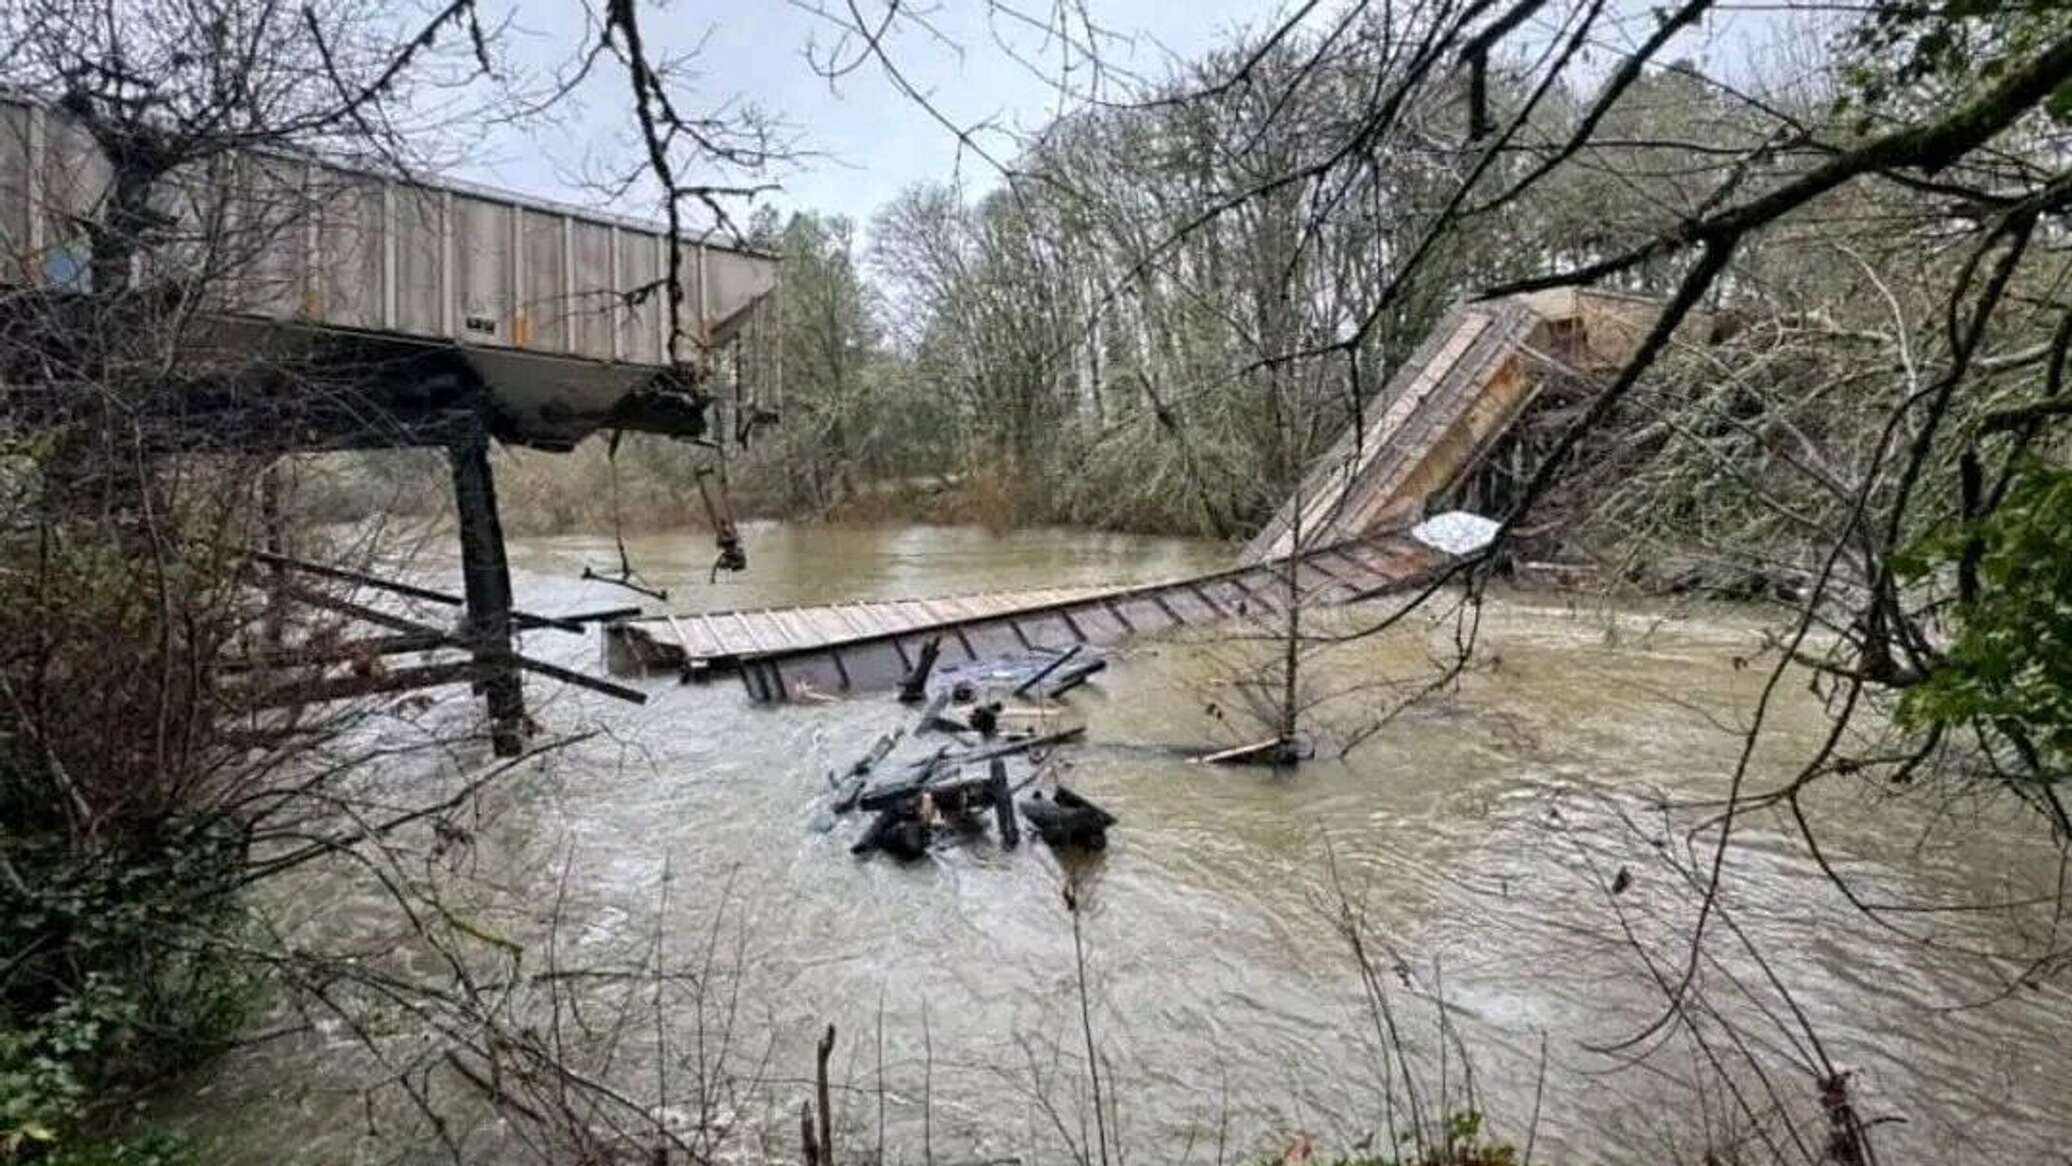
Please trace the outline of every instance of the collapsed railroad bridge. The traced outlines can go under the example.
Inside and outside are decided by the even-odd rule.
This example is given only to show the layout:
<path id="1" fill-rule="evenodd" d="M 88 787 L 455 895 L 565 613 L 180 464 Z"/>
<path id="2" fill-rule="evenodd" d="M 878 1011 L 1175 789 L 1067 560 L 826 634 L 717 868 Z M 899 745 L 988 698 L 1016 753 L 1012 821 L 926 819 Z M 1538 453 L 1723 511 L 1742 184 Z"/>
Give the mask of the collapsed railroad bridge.
<path id="1" fill-rule="evenodd" d="M 1544 397 L 1566 406 L 1627 360 L 1655 315 L 1651 301 L 1595 291 L 1564 289 L 1462 304 L 1446 314 L 1303 480 L 1297 491 L 1225 570 L 1160 583 L 674 614 L 614 623 L 605 629 L 607 666 L 617 674 L 671 671 L 692 679 L 734 673 L 757 702 L 893 687 L 938 650 L 961 662 L 1116 642 L 1135 633 L 1230 619 L 1265 620 L 1270 629 L 1287 606 L 1343 604 L 1425 586 L 1452 567 L 1456 557 L 1413 536 L 1412 528 L 1431 513 L 1452 508 L 1501 513 L 1545 453 L 1553 426 L 1520 424 Z"/>
<path id="2" fill-rule="evenodd" d="M 640 690 L 549 665 L 516 651 L 518 631 L 602 625 L 609 671 L 738 676 L 756 701 L 893 687 L 927 651 L 965 660 L 1113 642 L 1139 632 L 1225 619 L 1269 619 L 1293 604 L 1346 603 L 1426 584 L 1454 560 L 1407 531 L 1435 507 L 1497 510 L 1535 456 L 1533 429 L 1517 423 L 1552 386 L 1587 382 L 1628 355 L 1653 309 L 1627 297 L 1567 289 L 1460 305 L 1446 315 L 1304 479 L 1296 493 L 1226 570 L 1158 584 L 651 616 L 631 607 L 569 616 L 522 612 L 514 602 L 488 452 L 491 440 L 565 452 L 595 433 L 644 432 L 704 441 L 718 400 L 743 417 L 780 408 L 775 256 L 709 239 L 675 239 L 654 225 L 477 187 L 355 171 L 308 157 L 246 151 L 159 176 L 148 197 L 161 245 L 108 248 L 110 216 L 136 215 L 139 198 L 90 129 L 64 110 L 0 97 L 0 334 L 14 363 L 0 370 L 5 419 L 18 431 L 64 427 L 66 394 L 52 389 L 49 368 L 83 368 L 110 354 L 148 361 L 150 324 L 180 318 L 182 362 L 129 407 L 128 422 L 154 457 L 218 452 L 269 455 L 347 449 L 442 448 L 451 464 L 465 594 L 452 595 L 257 548 L 254 555 L 278 573 L 329 578 L 458 609 L 458 632 L 284 586 L 284 593 L 380 628 L 380 651 L 440 650 L 467 657 L 376 676 L 318 676 L 287 695 L 317 701 L 467 681 L 485 693 L 498 751 L 516 751 L 526 719 L 520 672 L 531 671 L 639 701 Z"/>

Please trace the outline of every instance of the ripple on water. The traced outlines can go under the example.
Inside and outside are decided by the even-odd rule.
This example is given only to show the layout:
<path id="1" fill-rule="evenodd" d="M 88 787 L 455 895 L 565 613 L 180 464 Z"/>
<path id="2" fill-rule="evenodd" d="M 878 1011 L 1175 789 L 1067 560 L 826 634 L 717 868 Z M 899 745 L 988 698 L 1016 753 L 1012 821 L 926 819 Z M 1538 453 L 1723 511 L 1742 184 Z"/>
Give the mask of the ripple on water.
<path id="1" fill-rule="evenodd" d="M 1613 616 L 1533 597 L 1497 598 L 1485 613 L 1481 644 L 1496 666 L 1470 675 L 1456 694 L 1401 716 L 1346 761 L 1310 764 L 1292 776 L 1190 765 L 1146 746 L 1199 746 L 1239 732 L 1206 714 L 1226 669 L 1219 646 L 1156 641 L 1121 655 L 1101 685 L 1074 699 L 1091 724 L 1070 781 L 1122 816 L 1080 919 L 1093 1012 L 1141 1159 L 1228 1126 L 1235 1147 L 1265 1149 L 1297 1130 L 1350 1140 L 1378 1122 L 1380 1064 L 1372 1014 L 1335 922 L 1341 886 L 1362 912 L 1377 968 L 1413 1056 L 1436 1064 L 1439 1016 L 1475 1055 L 1477 1082 L 1500 1132 L 1516 1134 L 1534 1095 L 1543 1036 L 1549 1064 L 1541 1154 L 1586 1161 L 1654 1156 L 1661 1123 L 1689 1111 L 1673 1080 L 1689 1058 L 1613 1077 L 1585 1047 L 1640 1030 L 1662 1001 L 1626 942 L 1619 911 L 1676 962 L 1694 901 L 1666 860 L 1702 869 L 1709 852 L 1658 815 L 1656 800 L 1718 798 L 1738 752 L 1735 731 L 1764 679 L 1731 663 L 1757 640 L 1756 625 L 1731 610 Z M 1039 1075 L 1062 1101 L 1079 1052 L 1077 963 L 1059 866 L 1039 844 L 1005 856 L 982 840 L 911 867 L 850 859 L 851 824 L 812 830 L 826 780 L 903 714 L 879 698 L 772 711 L 748 709 L 738 686 L 654 683 L 637 711 L 569 695 L 544 706 L 550 724 L 602 723 L 609 734 L 561 758 L 538 788 L 501 806 L 495 880 L 544 907 L 565 893 L 580 948 L 633 953 L 659 923 L 673 954 L 698 956 L 724 913 L 723 945 L 775 1035 L 778 1076 L 806 1073 L 813 1036 L 831 1019 L 859 1051 L 883 1018 L 894 1138 L 916 1143 L 923 1063 L 932 1062 L 936 1136 L 1021 1147 L 1030 1127 L 995 1130 L 999 1113 L 1025 1115 Z M 1863 1067 L 1873 1099 L 1909 1121 L 1882 1129 L 1888 1154 L 1917 1158 L 1961 1146 L 1974 1160 L 2005 1160 L 2070 1137 L 2072 1009 L 2027 988 L 1996 1008 L 1949 1011 L 1999 989 L 1974 962 L 1891 944 L 1846 907 L 1785 821 L 1758 814 L 1739 825 L 1724 904 L 1805 1007 L 1838 1062 Z M 1062 532 L 862 531 L 752 527 L 750 573 L 706 588 L 709 545 L 685 534 L 630 540 L 635 563 L 683 600 L 716 608 L 1183 574 L 1218 562 L 1223 548 Z M 2044 856 L 2003 833 L 1923 853 L 1916 810 L 1853 797 L 1822 807 L 1836 866 L 1883 896 L 1998 892 L 2011 871 L 2049 873 Z M 298 1120 L 250 1122 L 311 1060 L 255 1058 L 230 1062 L 195 1111 L 231 1127 L 244 1161 L 289 1161 Z M 575 579 L 583 561 L 605 561 L 609 538 L 526 540 L 513 548 L 521 603 L 544 611 L 598 607 L 625 596 Z M 1332 667 L 1341 675 L 1417 676 L 1451 630 L 1365 640 Z M 1724 974 L 1760 986 L 1762 972 L 1716 927 L 1704 975 L 1708 998 L 1786 1048 Z M 1781 748 L 1759 756 L 1750 781 L 1774 782 L 1821 723 L 1795 687 L 1772 712 Z M 591 648 L 536 636 L 529 644 L 584 663 Z M 349 1098 L 303 1101 L 349 1126 Z M 1982 942 L 1985 931 L 1934 921 L 1950 941 Z M 1613 905 L 1605 886 L 1622 865 L 1633 881 Z M 1811 1097 L 1804 1074 L 1785 1073 L 1786 1088 Z M 1372 713 L 1351 703 L 1333 713 L 1355 723 Z"/>

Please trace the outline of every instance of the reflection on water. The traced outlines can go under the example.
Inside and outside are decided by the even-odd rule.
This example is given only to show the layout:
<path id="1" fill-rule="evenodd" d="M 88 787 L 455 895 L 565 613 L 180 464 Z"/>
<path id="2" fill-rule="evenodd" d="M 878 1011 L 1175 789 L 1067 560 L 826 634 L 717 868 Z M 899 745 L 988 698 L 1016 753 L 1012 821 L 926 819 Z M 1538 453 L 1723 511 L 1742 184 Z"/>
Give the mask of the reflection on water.
<path id="1" fill-rule="evenodd" d="M 1494 603 L 1482 626 L 1489 669 L 1397 720 L 1350 759 L 1317 761 L 1291 776 L 1189 765 L 1172 748 L 1232 741 L 1209 709 L 1227 647 L 1154 640 L 1134 645 L 1073 702 L 1090 724 L 1069 781 L 1121 816 L 1083 918 L 1094 1009 L 1129 1144 L 1143 1161 L 1264 1149 L 1301 1130 L 1342 1146 L 1380 1124 L 1375 1032 L 1334 922 L 1336 885 L 1358 903 L 1415 1047 L 1435 1055 L 1431 1001 L 1442 995 L 1497 1133 L 1522 1139 L 1543 1047 L 1547 1065 L 1539 1152 L 1566 1160 L 1660 1160 L 1718 1118 L 1666 1079 L 1694 1069 L 1688 1045 L 1658 1046 L 1649 1067 L 1618 1073 L 1592 1048 L 1641 1032 L 1662 1006 L 1625 935 L 1661 940 L 1675 968 L 1691 905 L 1663 857 L 1703 863 L 1653 806 L 1720 795 L 1760 673 L 1731 666 L 1757 644 L 1756 626 L 1731 612 L 1618 619 L 1527 596 Z M 924 1075 L 937 1154 L 956 1161 L 1051 1145 L 1051 1119 L 1030 1097 L 1048 1088 L 1068 1108 L 1078 1019 L 1072 936 L 1055 860 L 1036 845 L 1011 855 L 979 843 L 910 867 L 849 858 L 847 830 L 813 832 L 823 777 L 902 716 L 888 699 L 755 710 L 736 686 L 656 683 L 638 710 L 531 685 L 539 718 L 557 728 L 600 721 L 610 729 L 486 810 L 475 862 L 482 877 L 522 903 L 563 902 L 583 951 L 633 951 L 653 933 L 665 869 L 670 877 L 668 943 L 693 956 L 724 889 L 745 927 L 746 1008 L 771 1036 L 776 1077 L 806 1076 L 818 1030 L 832 1020 L 845 1035 L 836 1073 L 863 1086 L 873 1077 L 882 1023 L 892 1144 L 917 1145 Z M 1894 944 L 1843 906 L 1782 819 L 1763 813 L 1742 823 L 1722 910 L 1788 980 L 1833 1063 L 1856 1069 L 1866 1113 L 1908 1119 L 1879 1129 L 1887 1153 L 2007 1161 L 2072 1134 L 2070 1020 L 2060 993 L 2023 992 L 1992 1008 L 1949 1010 L 1998 991 L 1973 962 Z M 1223 563 L 1225 547 L 1062 531 L 828 530 L 761 526 L 749 530 L 750 573 L 705 586 L 710 544 L 699 534 L 634 539 L 633 561 L 684 610 L 1170 576 Z M 1870 893 L 1924 897 L 1945 886 L 1996 895 L 2051 875 L 2048 854 L 1974 822 L 1920 849 L 1923 815 L 1840 791 L 1813 808 L 1834 830 L 1828 857 Z M 191 1111 L 249 1161 L 337 1161 L 351 1143 L 351 1109 L 321 1044 L 278 1043 L 229 1062 Z M 540 612 L 606 606 L 626 594 L 577 577 L 616 558 L 609 538 L 531 539 L 514 547 L 520 604 Z M 1322 679 L 1425 676 L 1429 646 L 1419 630 L 1366 641 L 1317 667 Z M 1785 707 L 1752 789 L 1775 781 L 1823 723 L 1805 699 Z M 1761 976 L 1728 945 L 1699 971 L 1707 1000 L 1754 1015 L 1737 987 Z M 354 891 L 297 904 L 307 918 L 350 919 Z M 594 647 L 535 634 L 527 648 L 593 664 Z M 789 1147 L 799 1089 L 779 1088 L 772 1123 Z M 1814 1096 L 1809 1072 L 1781 1069 L 1777 1087 L 1802 1102 Z M 1776 1065 L 1801 1055 L 1767 1025 L 1756 1030 Z M 875 1123 L 877 1099 L 866 1091 L 844 1113 L 861 1128 Z M 1379 696 L 1347 698 L 1335 715 L 1359 719 Z M 1621 865 L 1633 884 L 1615 900 L 1604 888 Z M 1952 943 L 1977 924 L 1937 924 Z"/>

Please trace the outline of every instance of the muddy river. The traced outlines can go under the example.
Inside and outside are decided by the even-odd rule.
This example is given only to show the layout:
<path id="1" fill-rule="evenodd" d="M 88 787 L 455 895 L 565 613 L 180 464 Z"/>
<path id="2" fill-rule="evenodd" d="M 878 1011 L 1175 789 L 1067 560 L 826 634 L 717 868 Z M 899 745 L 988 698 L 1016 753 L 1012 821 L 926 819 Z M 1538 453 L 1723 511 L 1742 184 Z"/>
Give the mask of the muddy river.
<path id="1" fill-rule="evenodd" d="M 739 685 L 652 680 L 640 709 L 529 682 L 535 714 L 548 730 L 604 729 L 483 797 L 459 871 L 491 921 L 537 954 L 551 931 L 558 961 L 631 966 L 653 949 L 725 990 L 671 994 L 640 1046 L 733 1082 L 713 1106 L 734 1124 L 736 1156 L 793 1158 L 816 1037 L 832 1022 L 844 1161 L 866 1161 L 883 1137 L 888 1161 L 1071 1160 L 1070 1143 L 1145 1162 L 1275 1156 L 1300 1133 L 1338 1151 L 1383 1128 L 1396 1065 L 1339 926 L 1351 904 L 1426 1107 L 1485 1111 L 1485 1128 L 1548 1161 L 1666 1161 L 1745 1136 L 1733 1095 L 1767 1110 L 1765 1086 L 1738 1050 L 1752 1050 L 1818 1156 L 1818 1066 L 1844 1067 L 1884 1160 L 2029 1161 L 2072 1140 L 2072 1011 L 2062 986 L 2024 987 L 1973 947 L 2020 953 L 2048 940 L 2023 918 L 1926 909 L 1895 918 L 1917 943 L 1849 908 L 1785 818 L 1766 810 L 1741 819 L 1686 1011 L 1697 1027 L 1655 1024 L 1686 961 L 1696 898 L 1680 872 L 1710 862 L 1709 835 L 1686 841 L 1704 811 L 1663 808 L 1722 796 L 1766 669 L 1735 664 L 1760 648 L 1758 613 L 1722 608 L 1607 610 L 1546 595 L 1504 595 L 1487 606 L 1479 634 L 1485 666 L 1396 718 L 1353 753 L 1282 774 L 1188 764 L 1186 752 L 1242 739 L 1226 683 L 1256 647 L 1216 640 L 1140 640 L 1070 700 L 1089 733 L 1070 757 L 1070 783 L 1121 816 L 1107 853 L 1087 871 L 1080 925 L 1088 1011 L 1111 1109 L 1096 1130 L 1086 1100 L 1079 966 L 1058 861 L 1039 844 L 1009 854 L 982 840 L 908 867 L 847 854 L 856 823 L 816 831 L 824 777 L 903 717 L 889 698 L 752 709 Z M 1226 563 L 1223 546 L 1064 531 L 821 530 L 751 527 L 751 572 L 707 586 L 710 543 L 690 533 L 632 539 L 633 561 L 684 610 L 1157 578 Z M 1992 805 L 1905 798 L 1839 779 L 1806 801 L 1829 864 L 1866 898 L 1925 907 L 2019 899 L 2058 877 L 2053 853 L 2031 821 Z M 433 1161 L 434 1152 L 369 1134 L 358 1092 L 368 1081 L 344 1034 L 320 1025 L 234 1055 L 170 1110 L 173 1119 L 221 1143 L 225 1162 Z M 1452 644 L 1452 623 L 1415 622 L 1342 648 L 1310 669 L 1332 723 L 1358 728 L 1424 680 Z M 513 548 L 520 604 L 541 612 L 603 607 L 625 594 L 579 577 L 616 560 L 609 537 L 524 540 Z M 338 872 L 314 875 L 274 907 L 280 925 L 317 943 L 380 918 L 363 883 Z M 1801 676 L 1783 687 L 1748 787 L 1773 787 L 1826 725 Z M 594 668 L 597 644 L 536 633 L 527 648 Z"/>

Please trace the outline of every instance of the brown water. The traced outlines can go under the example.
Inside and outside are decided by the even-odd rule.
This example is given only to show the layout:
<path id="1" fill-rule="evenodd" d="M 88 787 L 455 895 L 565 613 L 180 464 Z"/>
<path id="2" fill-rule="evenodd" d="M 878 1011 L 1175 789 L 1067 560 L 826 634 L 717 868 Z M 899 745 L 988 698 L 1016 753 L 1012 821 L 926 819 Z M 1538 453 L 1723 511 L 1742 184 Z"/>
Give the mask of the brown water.
<path id="1" fill-rule="evenodd" d="M 1719 797 L 1764 673 L 1732 666 L 1760 642 L 1753 612 L 1605 612 L 1529 595 L 1493 603 L 1480 642 L 1493 667 L 1398 719 L 1349 759 L 1316 761 L 1290 776 L 1188 765 L 1176 750 L 1237 739 L 1205 710 L 1238 647 L 1153 640 L 1134 645 L 1073 702 L 1090 728 L 1069 780 L 1123 820 L 1095 871 L 1083 925 L 1092 1016 L 1127 1153 L 1151 1163 L 1276 1149 L 1298 1131 L 1342 1147 L 1383 1121 L 1375 1029 L 1333 918 L 1336 880 L 1360 903 L 1405 1040 L 1427 1070 L 1437 1066 L 1441 1014 L 1459 1041 L 1446 1049 L 1455 1107 L 1462 1047 L 1495 1132 L 1522 1142 L 1538 1096 L 1540 1161 L 1668 1160 L 1722 1122 L 1716 1083 L 1702 1104 L 1683 1082 L 1703 1072 L 1688 1040 L 1652 1040 L 1616 1056 L 1591 1050 L 1640 1031 L 1663 1007 L 1614 910 L 1675 970 L 1694 907 L 1663 856 L 1703 863 L 1656 803 Z M 845 763 L 902 714 L 883 698 L 777 710 L 750 708 L 738 686 L 655 684 L 639 710 L 530 686 L 540 719 L 552 728 L 609 728 L 487 803 L 470 863 L 511 935 L 536 929 L 559 901 L 564 954 L 631 960 L 661 925 L 670 957 L 700 962 L 719 914 L 717 962 L 739 968 L 737 1064 L 776 1082 L 735 1102 L 790 1155 L 814 1037 L 835 1022 L 849 1148 L 876 1141 L 878 1029 L 882 1028 L 888 1140 L 898 1158 L 1064 1160 L 1049 1110 L 1081 1138 L 1078 983 L 1059 866 L 1039 844 L 1006 855 L 984 841 L 909 867 L 849 857 L 850 825 L 815 831 L 824 770 Z M 1894 940 L 1847 907 L 1783 820 L 1765 811 L 1741 822 L 1725 868 L 1728 918 L 1755 942 L 1837 1064 L 1855 1069 L 1866 1116 L 1904 1118 L 1877 1128 L 1884 1160 L 2029 1160 L 2072 1137 L 2072 1020 L 2062 986 L 2002 991 L 1983 961 Z M 750 530 L 750 573 L 706 587 L 709 544 L 695 534 L 637 539 L 632 556 L 681 610 L 1169 576 L 1226 562 L 1224 547 L 1063 531 L 761 529 Z M 2026 820 L 1971 806 L 1924 807 L 1843 785 L 1810 803 L 1830 862 L 1869 895 L 1918 901 L 2009 897 L 2056 876 L 2052 856 Z M 226 1134 L 226 1161 L 415 1160 L 417 1153 L 361 1137 L 356 1077 L 337 1034 L 275 1042 L 232 1059 L 183 1110 L 202 1130 Z M 1761 1048 L 1778 1091 L 1809 1107 L 1816 1089 L 1769 1012 L 1785 1011 L 1753 962 L 1716 923 L 1699 986 Z M 609 538 L 553 538 L 515 547 L 520 603 L 544 611 L 604 606 L 625 594 L 575 577 L 613 560 Z M 1374 676 L 1422 679 L 1450 624 L 1364 641 L 1316 669 L 1320 685 Z M 316 880 L 283 912 L 312 936 L 349 928 L 369 910 L 366 890 L 342 874 Z M 1798 682 L 1789 687 L 1751 785 L 1767 789 L 1825 724 Z M 1945 943 L 2014 943 L 2005 920 L 1937 914 L 1907 920 Z M 527 647 L 594 664 L 595 647 L 539 635 Z M 1339 701 L 1333 721 L 1358 725 L 1381 695 Z M 676 1047 L 695 1041 L 696 1016 L 670 1017 Z M 1621 864 L 1634 884 L 1614 901 L 1601 888 Z"/>

